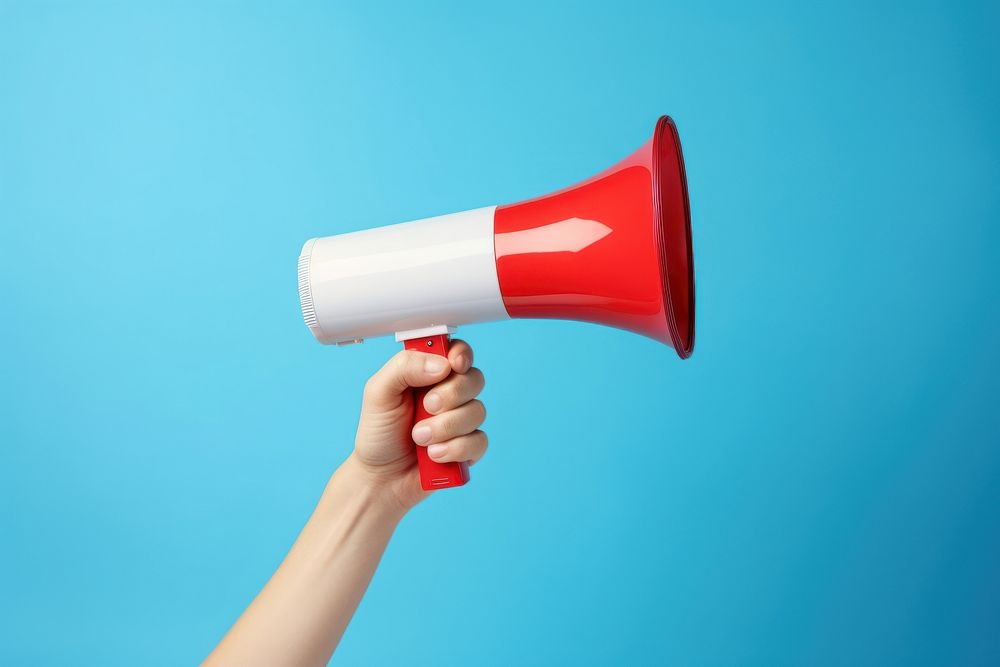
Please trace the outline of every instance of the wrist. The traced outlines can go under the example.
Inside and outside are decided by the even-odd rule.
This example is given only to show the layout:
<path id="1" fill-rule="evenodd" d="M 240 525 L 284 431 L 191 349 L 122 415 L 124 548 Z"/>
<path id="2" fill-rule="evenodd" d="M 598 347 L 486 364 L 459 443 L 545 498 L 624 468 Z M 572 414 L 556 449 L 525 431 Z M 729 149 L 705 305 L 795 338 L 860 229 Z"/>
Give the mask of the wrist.
<path id="1" fill-rule="evenodd" d="M 411 506 L 401 500 L 396 488 L 398 481 L 395 475 L 387 475 L 382 471 L 373 469 L 358 458 L 356 452 L 352 452 L 336 471 L 331 479 L 331 487 L 336 479 L 337 484 L 344 488 L 373 515 L 398 522 L 407 512 Z"/>

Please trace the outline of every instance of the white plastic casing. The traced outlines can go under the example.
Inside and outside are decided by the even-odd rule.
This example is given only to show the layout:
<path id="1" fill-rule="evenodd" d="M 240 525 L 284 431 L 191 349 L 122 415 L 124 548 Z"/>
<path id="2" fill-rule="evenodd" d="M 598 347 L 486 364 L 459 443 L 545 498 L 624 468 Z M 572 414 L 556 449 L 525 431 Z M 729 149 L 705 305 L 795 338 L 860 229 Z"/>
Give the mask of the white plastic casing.
<path id="1" fill-rule="evenodd" d="M 438 331 L 468 323 L 509 319 L 499 288 L 494 251 L 494 206 L 306 241 L 299 259 L 299 290 L 304 320 L 318 341 L 326 344 L 359 342 L 366 338 L 396 333 L 398 339 L 417 337 L 427 330 Z"/>

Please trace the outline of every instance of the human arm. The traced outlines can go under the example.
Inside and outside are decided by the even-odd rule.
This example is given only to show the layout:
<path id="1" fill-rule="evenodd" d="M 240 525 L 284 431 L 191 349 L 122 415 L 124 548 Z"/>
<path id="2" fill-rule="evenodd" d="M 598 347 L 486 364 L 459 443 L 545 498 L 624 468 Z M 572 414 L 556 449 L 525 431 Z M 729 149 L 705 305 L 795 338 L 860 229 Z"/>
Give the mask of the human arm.
<path id="1" fill-rule="evenodd" d="M 485 385 L 482 373 L 472 366 L 472 349 L 462 341 L 454 341 L 447 358 L 410 351 L 399 352 L 366 383 L 354 451 L 332 476 L 314 512 L 275 574 L 203 664 L 209 667 L 228 665 L 326 665 L 358 605 L 394 530 L 406 512 L 430 494 L 420 488 L 413 442 L 429 447 L 428 453 L 434 461 L 477 461 L 486 452 L 487 438 L 479 428 L 485 418 L 485 407 L 475 398 Z M 433 416 L 417 424 L 411 424 L 414 409 L 412 387 L 432 386 L 423 403 Z"/>

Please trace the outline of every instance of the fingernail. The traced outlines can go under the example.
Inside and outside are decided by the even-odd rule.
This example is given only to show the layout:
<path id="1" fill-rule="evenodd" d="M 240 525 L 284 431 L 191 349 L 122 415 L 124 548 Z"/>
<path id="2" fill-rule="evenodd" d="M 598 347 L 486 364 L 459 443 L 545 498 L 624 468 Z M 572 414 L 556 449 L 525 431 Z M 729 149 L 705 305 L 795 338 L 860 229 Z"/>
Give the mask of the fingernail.
<path id="1" fill-rule="evenodd" d="M 425 371 L 429 373 L 438 373 L 444 369 L 447 363 L 445 359 L 439 356 L 436 355 L 430 356 L 425 360 Z"/>
<path id="2" fill-rule="evenodd" d="M 430 426 L 422 425 L 414 428 L 412 432 L 412 436 L 415 443 L 420 444 L 428 442 L 431 438 L 431 431 Z"/>
<path id="3" fill-rule="evenodd" d="M 467 371 L 471 364 L 468 357 L 464 356 L 459 357 L 458 364 L 459 372 L 463 373 Z"/>
<path id="4" fill-rule="evenodd" d="M 427 410 L 433 413 L 438 411 L 442 406 L 442 399 L 437 393 L 429 393 L 424 400 L 424 405 Z"/>
<path id="5" fill-rule="evenodd" d="M 448 449 L 448 445 L 444 444 L 436 444 L 428 447 L 428 455 L 432 458 L 440 458 L 446 455 Z"/>

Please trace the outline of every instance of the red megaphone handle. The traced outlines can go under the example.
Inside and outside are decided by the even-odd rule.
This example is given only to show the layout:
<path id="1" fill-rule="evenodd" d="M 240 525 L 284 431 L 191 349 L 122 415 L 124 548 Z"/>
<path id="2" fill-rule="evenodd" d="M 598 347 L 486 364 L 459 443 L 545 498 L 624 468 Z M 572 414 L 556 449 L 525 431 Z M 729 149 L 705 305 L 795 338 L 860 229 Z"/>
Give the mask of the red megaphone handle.
<path id="1" fill-rule="evenodd" d="M 421 485 L 425 491 L 464 485 L 470 478 L 467 462 L 455 462 L 441 463 L 433 461 L 427 453 L 427 447 L 415 444 Z M 449 336 L 444 334 L 404 340 L 404 349 L 441 355 L 447 358 L 449 347 Z M 430 388 L 426 387 L 413 389 L 415 408 L 414 424 L 431 416 L 424 407 L 423 400 Z"/>

